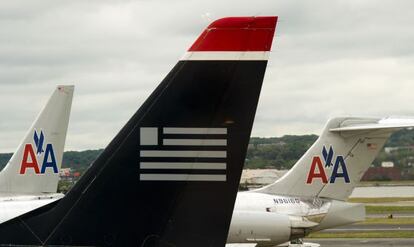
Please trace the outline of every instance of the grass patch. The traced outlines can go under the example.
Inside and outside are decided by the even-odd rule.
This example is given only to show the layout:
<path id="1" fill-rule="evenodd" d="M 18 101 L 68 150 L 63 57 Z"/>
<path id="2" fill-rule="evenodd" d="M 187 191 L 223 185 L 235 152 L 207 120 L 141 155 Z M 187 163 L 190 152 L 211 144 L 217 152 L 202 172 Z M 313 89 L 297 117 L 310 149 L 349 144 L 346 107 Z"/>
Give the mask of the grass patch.
<path id="1" fill-rule="evenodd" d="M 320 232 L 312 233 L 307 237 L 310 238 L 414 238 L 414 232 L 410 231 L 374 231 L 370 232 L 348 232 L 334 233 Z"/>
<path id="2" fill-rule="evenodd" d="M 383 214 L 402 213 L 413 213 L 414 211 L 414 206 L 368 206 L 370 205 L 366 206 L 366 213 L 369 214 Z"/>
<path id="3" fill-rule="evenodd" d="M 403 218 L 395 218 L 391 219 L 385 218 L 367 218 L 364 222 L 356 223 L 358 225 L 368 225 L 372 224 L 391 225 L 414 225 L 414 217 L 405 217 Z"/>
<path id="4" fill-rule="evenodd" d="M 347 201 L 354 203 L 388 203 L 393 202 L 410 201 L 414 201 L 414 197 L 385 197 L 383 198 L 351 198 Z"/>

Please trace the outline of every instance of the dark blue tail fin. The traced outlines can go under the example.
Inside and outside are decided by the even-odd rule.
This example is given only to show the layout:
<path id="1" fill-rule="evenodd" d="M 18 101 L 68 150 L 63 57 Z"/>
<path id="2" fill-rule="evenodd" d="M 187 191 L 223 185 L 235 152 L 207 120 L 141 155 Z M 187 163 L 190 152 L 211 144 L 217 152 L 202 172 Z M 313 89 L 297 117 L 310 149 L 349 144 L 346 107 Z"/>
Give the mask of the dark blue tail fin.
<path id="1" fill-rule="evenodd" d="M 226 239 L 250 135 L 276 24 L 277 17 L 222 18 L 210 25 L 109 145 L 69 193 L 59 202 L 29 213 L 0 227 L 0 244 L 96 246 L 202 246 L 224 246 Z"/>

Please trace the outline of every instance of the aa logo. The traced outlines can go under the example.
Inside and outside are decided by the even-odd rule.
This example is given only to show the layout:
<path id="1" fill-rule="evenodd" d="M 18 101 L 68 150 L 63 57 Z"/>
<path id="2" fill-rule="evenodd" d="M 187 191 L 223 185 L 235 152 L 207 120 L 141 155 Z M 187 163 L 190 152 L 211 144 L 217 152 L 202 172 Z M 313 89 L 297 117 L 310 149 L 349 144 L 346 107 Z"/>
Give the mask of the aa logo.
<path id="1" fill-rule="evenodd" d="M 32 144 L 25 144 L 21 165 L 20 174 L 26 174 L 26 170 L 33 170 L 35 174 L 44 174 L 46 171 L 48 169 L 53 171 L 53 173 L 58 173 L 58 169 L 54 152 L 53 145 L 49 143 L 45 145 L 45 137 L 42 130 L 39 135 L 35 129 L 33 140 L 34 145 Z"/>
<path id="2" fill-rule="evenodd" d="M 343 178 L 346 183 L 350 183 L 350 181 L 345 161 L 344 157 L 341 155 L 334 157 L 334 151 L 331 145 L 328 151 L 324 145 L 322 152 L 322 156 L 314 156 L 308 174 L 306 183 L 311 184 L 315 178 L 316 179 L 321 180 L 324 184 L 328 183 L 328 178 L 327 174 L 331 169 L 332 171 L 329 178 L 329 183 L 335 183 L 337 178 Z"/>

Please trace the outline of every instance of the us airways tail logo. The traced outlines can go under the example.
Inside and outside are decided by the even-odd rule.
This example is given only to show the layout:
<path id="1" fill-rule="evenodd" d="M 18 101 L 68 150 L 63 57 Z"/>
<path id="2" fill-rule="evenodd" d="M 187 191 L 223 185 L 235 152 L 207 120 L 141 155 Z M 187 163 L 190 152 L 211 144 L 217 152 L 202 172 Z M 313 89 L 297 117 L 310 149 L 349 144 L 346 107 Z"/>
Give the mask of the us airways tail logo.
<path id="1" fill-rule="evenodd" d="M 342 155 L 338 155 L 334 160 L 334 151 L 331 145 L 328 151 L 324 145 L 322 152 L 322 156 L 314 156 L 312 160 L 311 166 L 308 174 L 306 183 L 311 184 L 314 179 L 320 179 L 324 183 L 328 183 L 328 178 L 326 174 L 331 168 L 333 168 L 329 179 L 329 183 L 335 183 L 337 178 L 343 178 L 346 183 L 350 183 L 350 181 L 345 161 L 344 157 Z"/>
<path id="2" fill-rule="evenodd" d="M 227 140 L 228 128 L 165 127 L 161 128 L 155 127 L 140 127 L 140 151 L 139 155 L 140 177 L 140 181 L 159 181 L 214 182 L 223 182 L 227 181 Z"/>
<path id="3" fill-rule="evenodd" d="M 44 174 L 48 168 L 49 169 L 52 170 L 54 174 L 58 173 L 58 169 L 54 152 L 53 145 L 49 143 L 45 145 L 44 149 L 45 137 L 42 130 L 39 135 L 35 129 L 33 140 L 35 144 L 25 144 L 22 161 L 21 163 L 20 174 L 25 174 L 29 170 L 33 170 L 35 174 Z"/>

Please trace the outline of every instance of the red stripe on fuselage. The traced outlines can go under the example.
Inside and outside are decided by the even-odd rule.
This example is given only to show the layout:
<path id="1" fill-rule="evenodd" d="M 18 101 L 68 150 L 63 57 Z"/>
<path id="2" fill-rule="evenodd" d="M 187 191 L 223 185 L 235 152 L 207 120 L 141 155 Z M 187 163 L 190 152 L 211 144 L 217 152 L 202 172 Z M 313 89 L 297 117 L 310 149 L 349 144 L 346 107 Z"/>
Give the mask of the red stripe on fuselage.
<path id="1" fill-rule="evenodd" d="M 210 24 L 204 32 L 198 38 L 188 51 L 270 51 L 275 30 L 277 19 L 278 17 L 274 16 L 272 17 L 233 17 L 220 19 Z"/>

